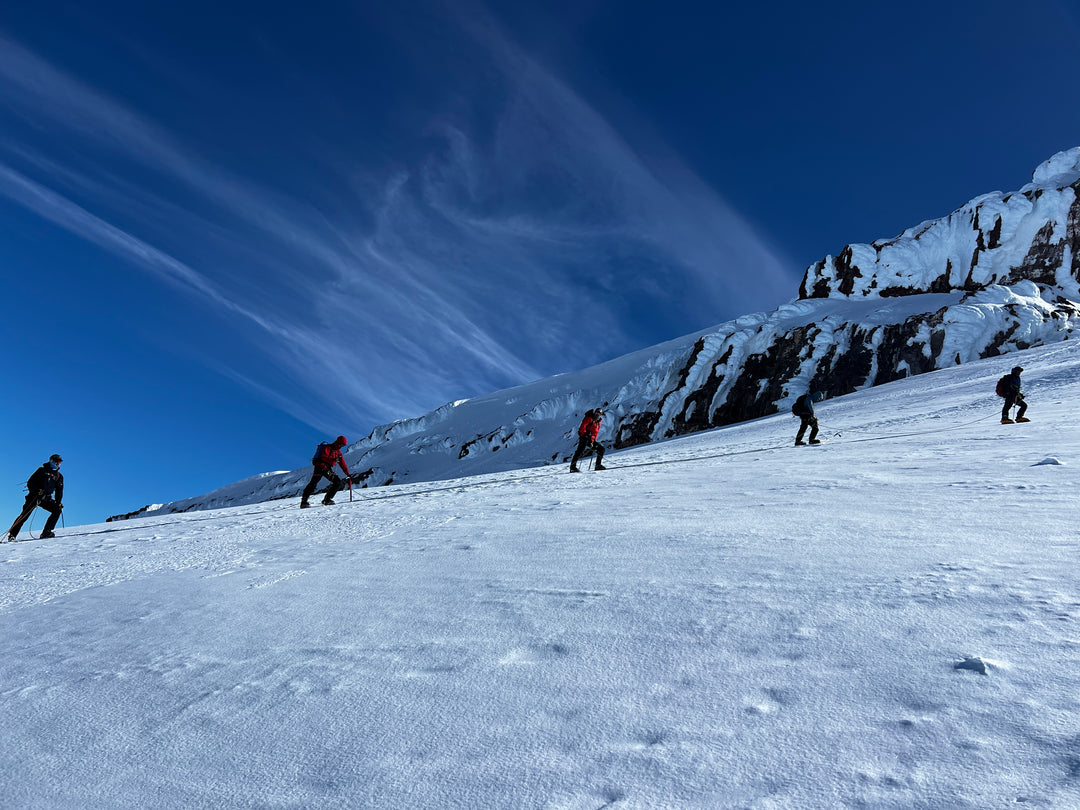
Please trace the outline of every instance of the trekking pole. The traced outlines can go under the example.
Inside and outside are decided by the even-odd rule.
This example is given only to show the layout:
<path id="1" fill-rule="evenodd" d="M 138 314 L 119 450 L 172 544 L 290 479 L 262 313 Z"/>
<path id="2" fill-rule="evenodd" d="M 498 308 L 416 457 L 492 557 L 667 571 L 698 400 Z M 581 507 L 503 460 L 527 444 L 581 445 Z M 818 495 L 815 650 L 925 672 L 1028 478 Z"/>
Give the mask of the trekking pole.
<path id="1" fill-rule="evenodd" d="M 351 474 L 347 476 L 349 484 L 350 504 L 353 500 L 353 484 Z"/>

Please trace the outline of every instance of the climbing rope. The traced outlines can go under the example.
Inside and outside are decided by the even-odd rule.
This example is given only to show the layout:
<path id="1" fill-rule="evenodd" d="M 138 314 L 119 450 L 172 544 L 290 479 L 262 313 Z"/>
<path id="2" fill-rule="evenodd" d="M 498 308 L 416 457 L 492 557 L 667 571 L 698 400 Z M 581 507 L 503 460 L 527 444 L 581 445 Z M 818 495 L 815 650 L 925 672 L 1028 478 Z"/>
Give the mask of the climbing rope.
<path id="1" fill-rule="evenodd" d="M 995 417 L 997 414 L 990 414 L 974 420 L 960 424 L 920 431 L 900 433 L 880 434 L 870 434 L 863 437 L 847 440 L 846 443 L 864 442 L 884 439 L 928 435 L 962 429 Z M 843 431 L 854 432 L 858 435 L 863 432 L 856 429 L 842 429 L 825 425 L 819 422 L 819 427 L 827 431 L 837 431 L 834 435 L 839 437 L 843 435 Z"/>
<path id="2" fill-rule="evenodd" d="M 362 498 L 356 503 L 367 503 L 390 499 L 425 495 L 526 481 L 558 474 L 561 470 L 553 469 L 554 465 L 547 465 L 537 471 L 511 477 L 492 480 L 474 481 Z M 620 463 L 615 469 L 631 469 L 668 464 L 694 462 L 783 450 L 792 446 L 788 441 L 783 444 L 740 450 L 732 450 L 693 456 L 624 463 Z M 852 443 L 926 435 L 957 430 L 982 422 L 995 416 L 991 414 L 968 422 L 929 430 L 901 433 L 867 435 L 861 438 L 847 439 L 844 443 Z M 222 516 L 215 515 L 198 518 L 189 517 L 184 520 L 173 519 L 147 525 L 148 528 L 221 519 Z M 270 510 L 258 509 L 235 513 L 229 517 L 242 517 L 264 514 L 268 511 L 290 510 L 296 507 L 289 505 Z M 846 432 L 862 433 L 857 429 L 837 428 L 819 423 L 819 427 L 839 438 Z M 97 534 L 124 531 L 128 526 L 69 535 Z"/>

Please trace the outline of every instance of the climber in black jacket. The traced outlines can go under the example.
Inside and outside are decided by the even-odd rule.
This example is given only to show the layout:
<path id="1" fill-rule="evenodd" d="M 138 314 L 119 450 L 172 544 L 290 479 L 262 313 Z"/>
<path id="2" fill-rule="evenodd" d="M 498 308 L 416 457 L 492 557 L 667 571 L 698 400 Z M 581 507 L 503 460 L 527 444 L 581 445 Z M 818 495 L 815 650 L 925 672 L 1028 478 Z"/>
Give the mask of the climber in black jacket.
<path id="1" fill-rule="evenodd" d="M 819 425 L 814 413 L 814 403 L 822 401 L 824 394 L 820 392 L 808 392 L 796 400 L 792 407 L 792 413 L 800 417 L 801 421 L 795 442 L 796 446 L 804 445 L 803 437 L 808 427 L 812 428 L 808 439 L 810 444 L 821 444 L 818 439 Z"/>
<path id="2" fill-rule="evenodd" d="M 31 475 L 27 482 L 28 493 L 25 500 L 23 511 L 12 525 L 8 532 L 7 540 L 14 541 L 36 506 L 40 506 L 51 513 L 47 520 L 40 536 L 43 539 L 55 537 L 53 530 L 61 515 L 64 484 L 62 475 L 58 469 L 63 460 L 58 454 L 53 454 L 46 462 Z"/>

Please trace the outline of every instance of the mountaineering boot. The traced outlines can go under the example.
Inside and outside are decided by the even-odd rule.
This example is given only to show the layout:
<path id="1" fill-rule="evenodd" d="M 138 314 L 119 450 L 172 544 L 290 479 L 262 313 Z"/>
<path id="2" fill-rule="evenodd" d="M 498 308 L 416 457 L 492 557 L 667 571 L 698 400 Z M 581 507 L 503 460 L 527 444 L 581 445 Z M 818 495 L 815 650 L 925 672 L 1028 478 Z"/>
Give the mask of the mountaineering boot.
<path id="1" fill-rule="evenodd" d="M 606 466 L 602 465 L 601 463 L 597 462 L 594 467 L 594 470 L 607 470 Z"/>
<path id="2" fill-rule="evenodd" d="M 1014 420 L 1006 418 L 1005 418 L 1001 420 L 1001 424 L 1014 424 Z"/>
<path id="3" fill-rule="evenodd" d="M 580 471 L 576 465 L 569 468 L 569 472 L 578 472 Z"/>
<path id="4" fill-rule="evenodd" d="M 322 502 L 322 505 L 326 506 L 331 505 L 335 505 L 335 503 L 332 499 L 324 498 Z"/>
<path id="5" fill-rule="evenodd" d="M 310 503 L 305 500 L 302 500 L 300 504 L 300 508 L 303 509 L 310 508 Z"/>
<path id="6" fill-rule="evenodd" d="M 809 444 L 813 445 L 817 445 L 822 443 L 822 441 L 818 439 L 810 439 Z"/>
<path id="7" fill-rule="evenodd" d="M 801 441 L 795 441 L 795 446 L 805 446 L 807 442 L 799 440 Z"/>
<path id="8" fill-rule="evenodd" d="M 1023 423 L 1030 422 L 1031 420 L 1025 417 L 1017 417 L 1015 421 L 1017 423 Z"/>
<path id="9" fill-rule="evenodd" d="M 55 537 L 55 534 L 51 531 L 44 531 L 40 534 L 39 539 L 50 539 Z"/>

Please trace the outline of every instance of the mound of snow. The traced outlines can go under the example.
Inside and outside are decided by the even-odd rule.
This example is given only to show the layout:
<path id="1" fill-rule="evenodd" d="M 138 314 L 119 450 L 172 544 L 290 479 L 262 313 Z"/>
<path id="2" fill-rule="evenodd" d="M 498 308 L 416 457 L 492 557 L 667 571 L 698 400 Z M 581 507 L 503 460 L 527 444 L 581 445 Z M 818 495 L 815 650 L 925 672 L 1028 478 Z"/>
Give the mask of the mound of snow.
<path id="1" fill-rule="evenodd" d="M 1080 147 L 1075 147 L 1056 154 L 1035 169 L 1033 176 L 1032 183 L 1023 189 L 1026 191 L 1041 188 L 1059 188 L 1072 185 L 1080 179 Z"/>

